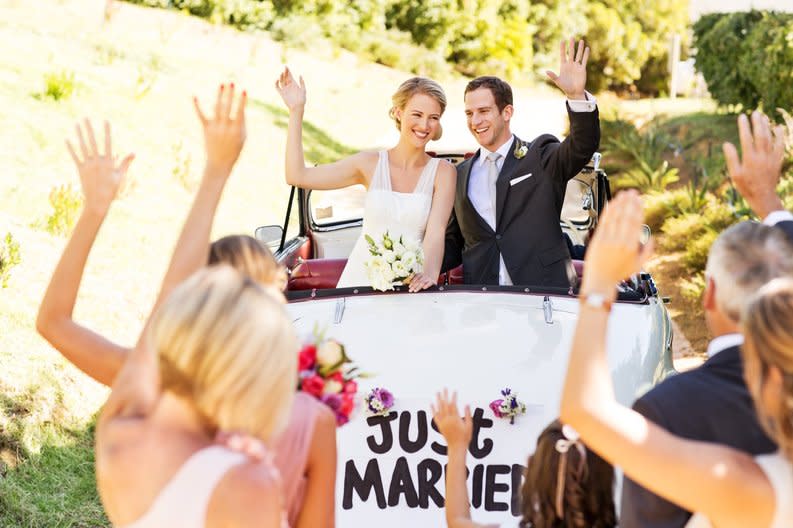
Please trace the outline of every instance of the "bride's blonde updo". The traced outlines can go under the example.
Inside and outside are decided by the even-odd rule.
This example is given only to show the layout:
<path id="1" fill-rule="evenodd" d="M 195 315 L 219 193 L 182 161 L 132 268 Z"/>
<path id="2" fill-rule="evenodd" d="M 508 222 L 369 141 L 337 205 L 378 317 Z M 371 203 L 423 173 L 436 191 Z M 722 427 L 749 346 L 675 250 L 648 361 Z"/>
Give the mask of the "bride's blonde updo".
<path id="1" fill-rule="evenodd" d="M 392 107 L 389 112 L 389 116 L 394 120 L 398 130 L 401 130 L 401 123 L 396 111 L 404 109 L 411 97 L 417 94 L 423 94 L 433 98 L 437 101 L 441 108 L 441 115 L 443 114 L 447 105 L 447 101 L 445 93 L 440 84 L 431 79 L 423 77 L 413 77 L 403 82 L 392 96 Z M 440 126 L 438 131 L 432 139 L 437 141 L 442 135 L 442 129 Z"/>
<path id="2" fill-rule="evenodd" d="M 742 318 L 745 341 L 743 352 L 747 382 L 763 425 L 770 436 L 777 444 L 787 459 L 793 461 L 793 278 L 780 278 L 772 281 L 759 290 L 753 299 L 744 308 Z M 777 408 L 773 409 L 765 409 L 762 400 L 762 391 L 772 367 L 778 369 L 782 376 L 782 386 Z"/>

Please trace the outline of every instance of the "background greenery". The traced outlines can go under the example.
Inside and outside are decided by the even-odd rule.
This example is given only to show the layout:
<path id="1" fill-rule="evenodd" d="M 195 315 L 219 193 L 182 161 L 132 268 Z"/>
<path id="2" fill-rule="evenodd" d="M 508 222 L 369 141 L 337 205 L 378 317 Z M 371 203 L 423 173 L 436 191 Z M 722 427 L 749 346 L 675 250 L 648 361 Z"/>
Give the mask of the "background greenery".
<path id="1" fill-rule="evenodd" d="M 491 74 L 514 77 L 523 75 L 535 80 L 544 78 L 544 70 L 558 63 L 558 41 L 571 36 L 582 37 L 598 52 L 593 58 L 589 85 L 592 90 L 633 88 L 656 95 L 666 89 L 668 52 L 670 36 L 676 33 L 687 43 L 688 0 L 488 0 L 135 0 L 127 0 L 142 5 L 180 10 L 218 22 L 231 24 L 241 29 L 266 29 L 278 40 L 309 49 L 321 38 L 329 39 L 339 45 L 385 65 L 441 78 L 452 70 L 468 76 Z"/>

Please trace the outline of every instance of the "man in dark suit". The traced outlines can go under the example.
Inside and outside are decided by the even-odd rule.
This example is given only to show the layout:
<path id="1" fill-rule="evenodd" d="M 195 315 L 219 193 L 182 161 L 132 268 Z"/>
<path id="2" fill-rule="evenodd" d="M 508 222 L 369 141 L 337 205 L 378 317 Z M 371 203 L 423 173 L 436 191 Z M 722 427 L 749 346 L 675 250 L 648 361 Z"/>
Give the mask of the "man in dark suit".
<path id="1" fill-rule="evenodd" d="M 476 154 L 457 166 L 457 188 L 454 209 L 447 231 L 444 264 L 446 271 L 463 263 L 464 282 L 468 284 L 537 285 L 568 287 L 575 282 L 575 274 L 559 223 L 567 182 L 587 164 L 599 145 L 600 132 L 597 108 L 592 96 L 585 92 L 586 67 L 589 51 L 581 40 L 576 49 L 573 40 L 561 45 L 561 66 L 559 75 L 548 72 L 549 77 L 567 94 L 570 134 L 561 144 L 553 135 L 543 135 L 530 142 L 525 142 L 510 133 L 510 122 L 513 112 L 512 90 L 507 83 L 495 77 L 480 77 L 470 82 L 465 91 L 465 103 L 468 127 L 481 147 Z"/>
<path id="2" fill-rule="evenodd" d="M 743 341 L 739 326 L 740 312 L 744 302 L 765 282 L 779 276 L 793 276 L 793 215 L 785 211 L 775 189 L 780 176 L 784 151 L 781 135 L 773 138 L 767 119 L 758 112 L 751 117 L 754 123 L 754 138 L 745 115 L 738 119 L 744 160 L 739 160 L 735 147 L 725 143 L 725 153 L 731 178 L 735 186 L 766 225 L 746 222 L 736 225 L 722 233 L 710 250 L 706 274 L 708 278 L 703 300 L 707 324 L 714 338 L 708 346 L 708 360 L 698 368 L 669 378 L 634 402 L 634 409 L 676 435 L 697 440 L 725 444 L 754 455 L 772 452 L 777 448 L 766 435 L 758 422 L 753 403 L 744 380 L 740 346 Z M 686 525 L 691 513 L 655 495 L 626 478 L 623 485 L 620 528 L 679 528 Z"/>

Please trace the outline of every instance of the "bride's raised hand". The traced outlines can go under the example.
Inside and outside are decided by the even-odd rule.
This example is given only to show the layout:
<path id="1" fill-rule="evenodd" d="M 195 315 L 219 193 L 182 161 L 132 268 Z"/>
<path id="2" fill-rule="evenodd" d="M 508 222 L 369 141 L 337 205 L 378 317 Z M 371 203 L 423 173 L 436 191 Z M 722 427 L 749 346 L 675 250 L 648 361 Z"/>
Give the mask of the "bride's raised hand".
<path id="1" fill-rule="evenodd" d="M 202 110 L 197 98 L 193 98 L 195 109 L 202 126 L 205 143 L 206 161 L 207 167 L 212 174 L 216 173 L 227 178 L 238 159 L 246 139 L 245 109 L 247 101 L 247 94 L 244 90 L 239 97 L 235 99 L 235 87 L 233 83 L 228 85 L 222 84 L 218 89 L 213 114 L 207 117 Z"/>
<path id="2" fill-rule="evenodd" d="M 287 66 L 274 84 L 276 88 L 290 112 L 303 109 L 306 102 L 306 90 L 304 81 L 301 75 L 298 83 Z"/>
<path id="3" fill-rule="evenodd" d="M 85 118 L 82 128 L 79 122 L 75 127 L 80 151 L 79 155 L 70 141 L 66 141 L 67 148 L 77 168 L 85 200 L 86 210 L 99 215 L 104 216 L 115 198 L 131 163 L 134 158 L 134 154 L 128 154 L 119 163 L 113 154 L 110 124 L 105 120 L 104 127 L 104 152 L 100 152 L 91 122 Z"/>

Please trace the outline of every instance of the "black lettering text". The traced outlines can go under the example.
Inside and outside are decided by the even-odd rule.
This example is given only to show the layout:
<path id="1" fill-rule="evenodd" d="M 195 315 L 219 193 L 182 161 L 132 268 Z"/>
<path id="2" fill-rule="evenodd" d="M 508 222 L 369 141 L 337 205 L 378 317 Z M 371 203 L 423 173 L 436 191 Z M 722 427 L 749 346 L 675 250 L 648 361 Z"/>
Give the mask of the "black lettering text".
<path id="1" fill-rule="evenodd" d="M 354 490 L 362 501 L 367 501 L 372 490 L 374 490 L 376 501 L 379 509 L 386 509 L 386 503 L 383 485 L 378 463 L 376 459 L 371 459 L 367 464 L 363 479 L 359 474 L 353 460 L 348 460 L 345 466 L 343 501 L 343 509 L 348 510 L 353 507 L 353 492 Z"/>

